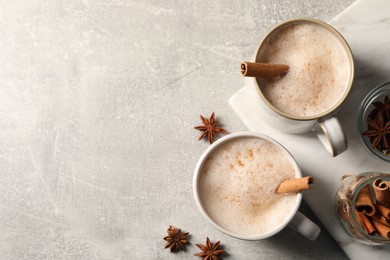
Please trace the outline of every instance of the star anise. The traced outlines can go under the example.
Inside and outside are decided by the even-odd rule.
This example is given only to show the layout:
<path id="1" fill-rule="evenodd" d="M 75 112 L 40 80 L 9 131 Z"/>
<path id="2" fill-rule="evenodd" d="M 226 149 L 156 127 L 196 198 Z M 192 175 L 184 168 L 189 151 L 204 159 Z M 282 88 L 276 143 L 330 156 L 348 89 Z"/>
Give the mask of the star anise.
<path id="1" fill-rule="evenodd" d="M 167 231 L 168 235 L 169 236 L 164 237 L 164 240 L 167 241 L 165 245 L 165 248 L 170 248 L 170 252 L 174 252 L 178 250 L 184 251 L 184 244 L 189 243 L 187 239 L 187 238 L 189 234 L 188 232 L 185 233 L 181 232 L 181 229 L 179 229 L 171 225 L 170 225 Z"/>
<path id="2" fill-rule="evenodd" d="M 389 143 L 388 139 L 390 134 L 390 120 L 389 120 L 385 122 L 383 117 L 381 113 L 378 113 L 377 118 L 376 116 L 375 120 L 369 119 L 367 121 L 369 130 L 366 131 L 362 133 L 364 135 L 370 138 L 372 147 L 373 149 L 377 149 L 382 150 L 382 148 L 389 148 Z"/>
<path id="3" fill-rule="evenodd" d="M 222 249 L 218 249 L 218 248 L 220 245 L 220 241 L 215 242 L 217 243 L 212 244 L 209 239 L 207 236 L 206 245 L 196 244 L 198 248 L 199 248 L 203 251 L 194 255 L 197 256 L 204 257 L 203 260 L 217 260 L 220 258 L 217 256 L 226 252 Z"/>
<path id="4" fill-rule="evenodd" d="M 198 126 L 194 127 L 196 129 L 203 132 L 200 136 L 198 140 L 200 140 L 203 138 L 207 137 L 211 145 L 213 143 L 215 135 L 219 133 L 226 133 L 227 131 L 219 126 L 219 122 L 215 120 L 215 116 L 214 112 L 213 112 L 210 117 L 210 119 L 205 119 L 201 114 L 200 117 L 203 124 L 203 125 Z"/>
<path id="5" fill-rule="evenodd" d="M 386 96 L 383 102 L 377 101 L 378 102 L 373 102 L 373 104 L 375 108 L 369 115 L 370 118 L 374 119 L 380 113 L 382 114 L 385 119 L 386 120 L 390 120 L 390 100 L 388 96 Z"/>

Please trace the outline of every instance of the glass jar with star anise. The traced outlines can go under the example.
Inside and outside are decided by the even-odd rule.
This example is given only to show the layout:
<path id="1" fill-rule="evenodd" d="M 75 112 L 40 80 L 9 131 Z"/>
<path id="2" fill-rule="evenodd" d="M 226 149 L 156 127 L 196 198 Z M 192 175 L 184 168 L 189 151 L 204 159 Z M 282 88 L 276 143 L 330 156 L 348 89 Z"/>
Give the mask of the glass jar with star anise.
<path id="1" fill-rule="evenodd" d="M 368 93 L 360 105 L 358 116 L 358 123 L 362 141 L 365 147 L 373 155 L 387 162 L 390 162 L 390 82 L 378 86 Z"/>

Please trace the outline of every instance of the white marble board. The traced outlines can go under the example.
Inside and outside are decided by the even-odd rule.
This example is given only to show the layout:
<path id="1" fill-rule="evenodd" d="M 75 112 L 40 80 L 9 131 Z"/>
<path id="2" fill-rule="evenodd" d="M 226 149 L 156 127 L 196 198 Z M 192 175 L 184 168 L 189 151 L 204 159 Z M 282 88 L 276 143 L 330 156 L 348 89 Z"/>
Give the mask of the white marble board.
<path id="1" fill-rule="evenodd" d="M 366 94 L 378 84 L 390 81 L 390 0 L 358 0 L 329 22 L 333 26 L 340 31 L 350 45 L 354 56 L 355 66 L 355 80 L 350 95 L 338 113 L 339 118 L 347 134 L 348 144 L 348 150 L 340 156 L 333 158 L 329 156 L 313 134 L 294 135 L 283 133 L 270 127 L 263 122 L 258 112 L 259 108 L 256 96 L 247 81 L 243 88 L 230 98 L 229 103 L 249 130 L 262 132 L 272 137 L 283 144 L 293 155 L 302 169 L 304 175 L 313 175 L 317 181 L 314 189 L 304 193 L 304 199 L 346 253 L 352 259 L 389 259 L 390 253 L 390 246 L 368 246 L 356 242 L 348 236 L 334 216 L 333 209 L 333 197 L 340 184 L 340 177 L 346 173 L 359 173 L 369 171 L 390 172 L 390 164 L 381 161 L 371 156 L 364 148 L 359 139 L 356 116 L 359 104 Z"/>

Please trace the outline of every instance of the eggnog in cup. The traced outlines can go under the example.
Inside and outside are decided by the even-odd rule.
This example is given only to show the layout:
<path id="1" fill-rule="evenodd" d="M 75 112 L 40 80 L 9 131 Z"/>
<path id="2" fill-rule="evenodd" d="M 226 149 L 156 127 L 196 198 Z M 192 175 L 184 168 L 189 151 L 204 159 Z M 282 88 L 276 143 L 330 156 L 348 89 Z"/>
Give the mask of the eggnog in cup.
<path id="1" fill-rule="evenodd" d="M 255 53 L 253 61 L 257 63 L 280 64 L 288 65 L 289 69 L 285 75 L 278 78 L 269 79 L 257 77 L 249 78 L 246 83 L 250 91 L 258 92 L 255 96 L 261 109 L 259 111 L 262 120 L 271 126 L 287 133 L 305 133 L 314 131 L 317 136 L 331 156 L 336 156 L 348 149 L 347 140 L 341 124 L 335 114 L 346 99 L 352 87 L 354 76 L 354 63 L 351 51 L 346 41 L 336 29 L 322 21 L 309 18 L 299 18 L 283 22 L 276 26 L 267 33 L 260 43 Z"/>
<path id="2" fill-rule="evenodd" d="M 290 67 L 287 74 L 281 78 L 271 79 L 257 78 L 262 93 L 272 106 L 286 114 L 293 117 L 310 117 L 322 115 L 336 106 L 345 96 L 347 92 L 348 94 L 351 75 L 349 53 L 342 42 L 329 30 L 325 27 L 315 23 L 297 23 L 282 28 L 276 31 L 263 43 L 262 47 L 257 56 L 257 60 L 265 63 L 286 64 Z"/>
<path id="3" fill-rule="evenodd" d="M 267 233 L 283 223 L 289 216 L 297 200 L 297 194 L 278 194 L 274 191 L 282 181 L 296 178 L 297 173 L 288 155 L 274 144 L 267 140 L 253 137 L 234 139 L 222 145 L 211 154 L 206 161 L 200 174 L 199 185 L 200 200 L 209 216 L 222 227 L 240 235 L 254 235 Z"/>
<path id="4" fill-rule="evenodd" d="M 279 194 L 275 191 L 281 183 L 286 180 L 302 178 L 301 172 L 295 160 L 283 146 L 268 136 L 254 132 L 238 132 L 223 137 L 215 142 L 204 152 L 199 160 L 195 169 L 193 184 L 193 190 L 196 205 L 205 218 L 218 229 L 227 234 L 240 239 L 253 240 L 263 239 L 272 236 L 288 225 L 296 230 L 309 239 L 314 240 L 318 235 L 321 229 L 298 211 L 302 197 L 302 193 L 291 193 Z"/>

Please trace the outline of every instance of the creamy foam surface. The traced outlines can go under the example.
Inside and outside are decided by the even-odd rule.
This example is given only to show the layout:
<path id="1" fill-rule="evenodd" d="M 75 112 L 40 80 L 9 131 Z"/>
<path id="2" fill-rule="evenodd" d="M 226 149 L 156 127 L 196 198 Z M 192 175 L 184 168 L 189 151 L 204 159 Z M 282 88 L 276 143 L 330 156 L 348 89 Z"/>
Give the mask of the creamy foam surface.
<path id="1" fill-rule="evenodd" d="M 264 234 L 273 230 L 288 218 L 296 203 L 297 194 L 279 194 L 275 193 L 276 188 L 283 180 L 296 178 L 296 172 L 286 152 L 267 140 L 253 137 L 233 139 L 217 148 L 206 160 L 199 177 L 199 191 L 201 203 L 209 216 L 219 225 L 225 229 L 239 235 L 252 236 Z"/>
<path id="2" fill-rule="evenodd" d="M 283 78 L 270 80 L 262 79 L 258 79 L 259 84 L 262 92 L 268 101 L 275 107 L 288 115 L 304 117 L 316 116 L 326 112 L 333 108 L 340 101 L 348 87 L 350 76 L 350 64 L 347 52 L 339 39 L 328 30 L 318 25 L 311 23 L 304 23 L 291 25 L 279 30 L 268 39 L 259 54 L 257 61 L 267 63 L 276 63 L 287 64 L 290 68 L 287 74 Z"/>

